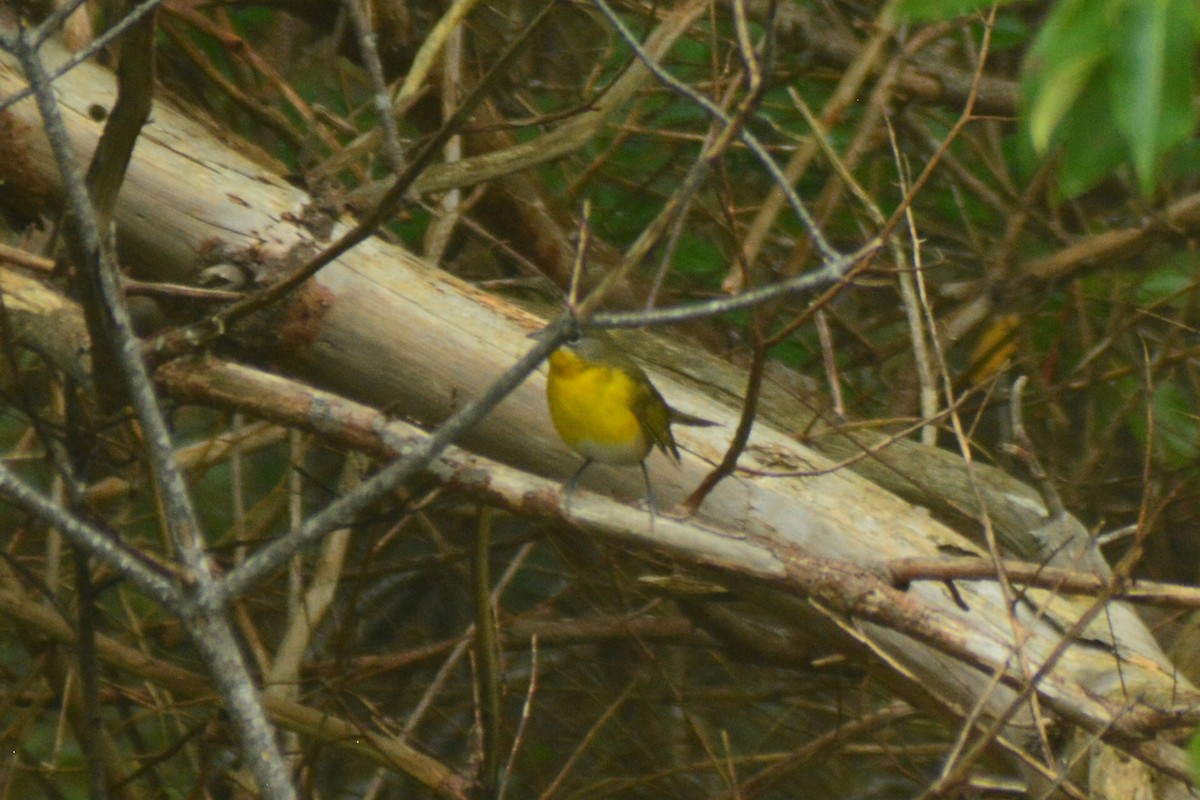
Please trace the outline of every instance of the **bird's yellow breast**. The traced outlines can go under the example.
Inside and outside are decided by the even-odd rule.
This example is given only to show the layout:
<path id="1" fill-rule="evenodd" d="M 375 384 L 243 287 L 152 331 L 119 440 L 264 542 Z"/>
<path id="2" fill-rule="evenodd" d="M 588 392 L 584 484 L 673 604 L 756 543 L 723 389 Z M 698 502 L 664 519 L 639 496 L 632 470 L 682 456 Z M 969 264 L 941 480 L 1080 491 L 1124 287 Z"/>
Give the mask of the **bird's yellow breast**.
<path id="1" fill-rule="evenodd" d="M 549 356 L 550 370 L 547 387 L 547 400 L 552 420 L 561 438 L 571 447 L 586 457 L 597 462 L 615 464 L 633 464 L 641 462 L 648 454 L 651 443 L 635 413 L 639 391 L 635 380 L 619 367 L 585 362 L 569 349 L 563 348 Z"/>

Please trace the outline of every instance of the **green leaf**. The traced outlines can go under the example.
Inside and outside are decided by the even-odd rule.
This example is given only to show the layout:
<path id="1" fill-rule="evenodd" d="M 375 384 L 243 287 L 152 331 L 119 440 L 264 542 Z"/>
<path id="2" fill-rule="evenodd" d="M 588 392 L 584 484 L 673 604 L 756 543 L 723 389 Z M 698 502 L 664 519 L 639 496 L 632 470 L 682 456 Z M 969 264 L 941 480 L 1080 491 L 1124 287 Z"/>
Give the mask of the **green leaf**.
<path id="1" fill-rule="evenodd" d="M 1105 13 L 1105 3 L 1088 0 L 1060 0 L 1039 33 L 1030 53 L 1024 84 L 1027 110 L 1026 125 L 1035 149 L 1043 154 L 1050 144 L 1052 135 L 1093 80 L 1095 72 L 1110 55 L 1110 29 Z"/>
<path id="2" fill-rule="evenodd" d="M 1045 154 L 1054 143 L 1063 145 L 1058 195 L 1071 198 L 1095 184 L 1123 162 L 1131 162 L 1141 192 L 1151 192 L 1166 154 L 1190 139 L 1197 120 L 1191 103 L 1195 90 L 1195 52 L 1200 15 L 1194 0 L 1058 0 L 1031 49 L 1023 79 L 1026 113 L 1023 126 L 1036 153 Z"/>
<path id="3" fill-rule="evenodd" d="M 1125 0 L 1113 33 L 1112 110 L 1114 123 L 1128 145 L 1141 191 L 1146 195 L 1153 189 L 1159 163 L 1164 153 L 1189 138 L 1195 124 L 1195 115 L 1192 108 L 1194 49 L 1196 10 L 1194 0 Z"/>
<path id="4" fill-rule="evenodd" d="M 1101 62 L 1101 53 L 1083 53 L 1070 60 L 1059 64 L 1053 76 L 1045 82 L 1036 96 L 1029 113 L 1029 124 L 1031 139 L 1036 150 L 1044 153 L 1048 147 L 1053 133 L 1072 108 L 1089 83 L 1093 73 Z"/>
<path id="5" fill-rule="evenodd" d="M 1069 199 L 1088 191 L 1122 165 L 1128 162 L 1129 152 L 1126 144 L 1111 122 L 1107 74 L 1109 69 L 1099 70 L 1095 80 L 1090 81 L 1068 115 L 1061 122 L 1054 138 L 1064 146 L 1059 151 L 1056 172 L 1055 197 L 1059 200 Z"/>
<path id="6" fill-rule="evenodd" d="M 1179 253 L 1172 257 L 1168 256 L 1166 261 L 1153 267 L 1143 275 L 1134 292 L 1134 301 L 1137 306 L 1144 308 L 1169 302 L 1174 307 L 1181 307 L 1192 302 L 1190 294 L 1197 286 L 1196 258 L 1191 253 Z"/>
<path id="7" fill-rule="evenodd" d="M 1174 380 L 1166 380 L 1155 386 L 1150 402 L 1154 417 L 1154 440 L 1150 443 L 1155 458 L 1169 467 L 1179 468 L 1194 464 L 1200 453 L 1200 422 L 1193 412 L 1194 400 Z M 1139 442 L 1146 445 L 1149 435 L 1148 419 L 1140 414 L 1134 414 L 1129 419 L 1129 427 Z"/>

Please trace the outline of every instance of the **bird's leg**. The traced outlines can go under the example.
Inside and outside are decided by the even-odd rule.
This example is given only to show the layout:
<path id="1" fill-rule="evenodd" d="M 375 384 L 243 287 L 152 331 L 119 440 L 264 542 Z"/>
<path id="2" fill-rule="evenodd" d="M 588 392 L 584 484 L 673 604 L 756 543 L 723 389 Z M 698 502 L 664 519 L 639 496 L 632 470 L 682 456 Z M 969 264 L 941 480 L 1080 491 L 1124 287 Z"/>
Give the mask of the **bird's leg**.
<path id="1" fill-rule="evenodd" d="M 651 518 L 651 532 L 653 532 L 657 512 L 656 503 L 651 482 L 645 460 L 640 463 L 644 478 L 647 492 L 647 497 Z"/>
<path id="2" fill-rule="evenodd" d="M 571 496 L 584 472 L 593 463 L 591 458 L 586 458 L 584 462 L 581 466 L 572 476 L 565 485 L 564 500 L 564 511 L 568 516 L 570 513 L 570 504 Z"/>

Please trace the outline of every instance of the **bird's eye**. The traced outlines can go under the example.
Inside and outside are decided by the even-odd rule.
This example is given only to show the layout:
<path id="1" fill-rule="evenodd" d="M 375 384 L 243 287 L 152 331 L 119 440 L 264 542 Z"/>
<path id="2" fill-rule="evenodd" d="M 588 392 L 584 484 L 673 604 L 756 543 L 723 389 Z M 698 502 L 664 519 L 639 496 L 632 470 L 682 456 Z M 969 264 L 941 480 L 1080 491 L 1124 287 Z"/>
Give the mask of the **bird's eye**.
<path id="1" fill-rule="evenodd" d="M 565 342 L 566 345 L 570 347 L 576 347 L 583 339 L 583 335 L 581 330 L 576 327 L 571 330 L 568 337 Z"/>

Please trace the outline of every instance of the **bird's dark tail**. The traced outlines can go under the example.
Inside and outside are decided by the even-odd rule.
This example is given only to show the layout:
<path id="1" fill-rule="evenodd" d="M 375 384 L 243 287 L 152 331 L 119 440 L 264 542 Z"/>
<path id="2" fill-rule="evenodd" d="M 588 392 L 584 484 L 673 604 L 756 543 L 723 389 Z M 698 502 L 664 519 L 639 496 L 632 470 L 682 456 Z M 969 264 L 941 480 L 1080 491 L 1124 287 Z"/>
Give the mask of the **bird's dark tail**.
<path id="1" fill-rule="evenodd" d="M 696 427 L 707 427 L 720 426 L 721 423 L 716 422 L 692 415 L 669 406 L 670 423 Z"/>

